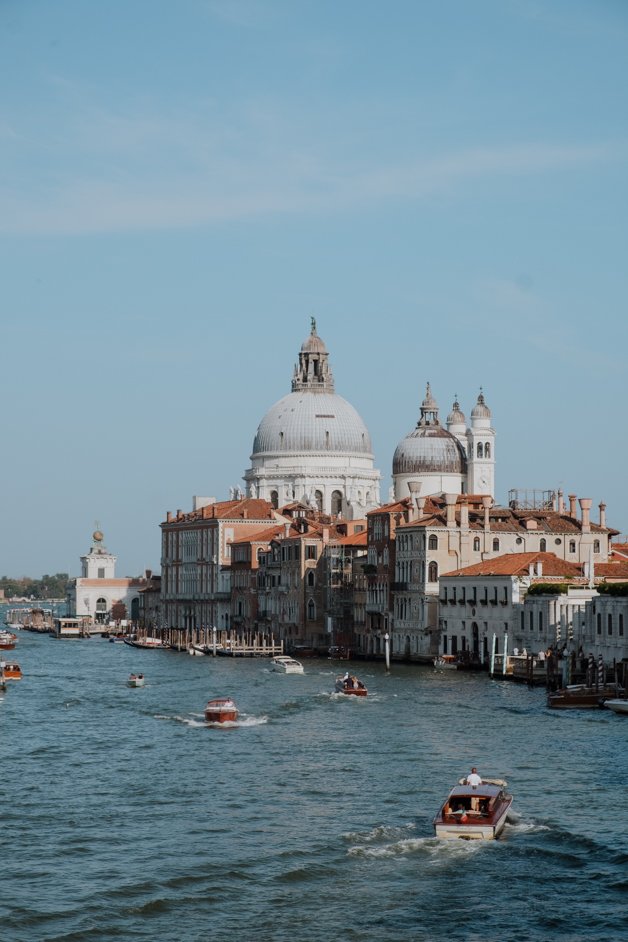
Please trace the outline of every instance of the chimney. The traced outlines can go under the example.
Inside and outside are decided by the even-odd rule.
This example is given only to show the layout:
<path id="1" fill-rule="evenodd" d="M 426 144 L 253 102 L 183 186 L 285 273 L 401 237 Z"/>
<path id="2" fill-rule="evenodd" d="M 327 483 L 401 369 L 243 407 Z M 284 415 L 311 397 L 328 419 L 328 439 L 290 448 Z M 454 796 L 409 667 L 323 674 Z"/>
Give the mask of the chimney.
<path id="1" fill-rule="evenodd" d="M 290 535 L 290 530 L 291 524 L 287 520 L 284 524 L 284 538 L 288 538 Z"/>
<path id="2" fill-rule="evenodd" d="M 568 495 L 568 497 L 570 506 L 569 511 L 569 516 L 575 519 L 577 516 L 576 504 L 577 496 L 572 494 Z"/>
<path id="3" fill-rule="evenodd" d="M 447 528 L 454 528 L 456 524 L 455 519 L 455 510 L 457 499 L 457 494 L 445 494 L 446 510 L 446 524 Z"/>
<path id="4" fill-rule="evenodd" d="M 599 523 L 600 527 L 605 528 L 606 526 L 606 504 L 602 502 L 599 505 Z"/>
<path id="5" fill-rule="evenodd" d="M 329 532 L 330 532 L 328 527 L 324 527 L 322 531 L 322 539 L 324 544 L 328 543 L 329 541 Z"/>
<path id="6" fill-rule="evenodd" d="M 408 521 L 411 522 L 416 520 L 418 516 L 418 504 L 419 494 L 421 487 L 421 483 L 416 481 L 408 481 L 408 488 L 410 492 L 410 506 L 408 516 Z"/>
<path id="7" fill-rule="evenodd" d="M 579 500 L 582 516 L 581 524 L 582 532 L 590 532 L 590 511 L 592 504 L 592 499 L 582 498 Z"/>
<path id="8" fill-rule="evenodd" d="M 487 495 L 482 496 L 482 503 L 484 510 L 484 528 L 486 531 L 490 531 L 490 509 L 492 502 L 492 498 Z"/>
<path id="9" fill-rule="evenodd" d="M 469 528 L 469 508 L 468 504 L 466 500 L 462 500 L 460 506 L 460 526 L 461 530 Z"/>
<path id="10" fill-rule="evenodd" d="M 559 514 L 563 514 L 565 509 L 564 500 L 564 495 L 562 489 L 558 489 L 558 505 L 557 509 Z"/>
<path id="11" fill-rule="evenodd" d="M 167 517 L 166 521 L 167 523 L 172 522 L 173 517 L 172 512 L 168 511 L 167 513 Z"/>
<path id="12" fill-rule="evenodd" d="M 541 560 L 537 560 L 536 565 L 536 574 L 538 577 L 542 577 L 543 573 L 543 564 Z"/>
<path id="13" fill-rule="evenodd" d="M 425 497 L 417 497 L 417 511 L 418 517 L 423 516 L 425 501 Z"/>

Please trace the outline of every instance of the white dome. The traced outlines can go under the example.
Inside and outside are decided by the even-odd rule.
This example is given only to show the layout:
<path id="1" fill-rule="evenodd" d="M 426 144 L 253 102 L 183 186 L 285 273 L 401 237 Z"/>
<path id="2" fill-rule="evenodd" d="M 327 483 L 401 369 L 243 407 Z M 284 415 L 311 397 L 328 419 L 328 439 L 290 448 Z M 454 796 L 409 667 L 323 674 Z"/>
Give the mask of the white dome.
<path id="1" fill-rule="evenodd" d="M 254 440 L 252 458 L 260 455 L 310 452 L 371 456 L 372 451 L 369 433 L 362 419 L 353 406 L 342 397 L 334 393 L 300 391 L 290 393 L 274 404 L 261 421 Z"/>

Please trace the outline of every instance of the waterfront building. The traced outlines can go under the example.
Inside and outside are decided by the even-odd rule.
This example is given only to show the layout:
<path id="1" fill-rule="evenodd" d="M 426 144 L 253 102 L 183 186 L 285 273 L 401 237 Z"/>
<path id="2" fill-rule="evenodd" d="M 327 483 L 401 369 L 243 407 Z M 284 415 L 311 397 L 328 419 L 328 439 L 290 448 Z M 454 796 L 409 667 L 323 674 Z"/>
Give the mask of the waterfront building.
<path id="1" fill-rule="evenodd" d="M 104 544 L 104 536 L 101 530 L 97 529 L 93 532 L 91 549 L 81 557 L 81 576 L 69 582 L 66 601 L 68 614 L 75 617 L 88 617 L 91 623 L 97 625 L 107 625 L 111 621 L 131 620 L 135 622 L 140 618 L 140 594 L 152 584 L 152 573 L 148 570 L 143 577 L 130 577 L 118 578 L 115 573 L 117 557 L 109 552 Z"/>
<path id="2" fill-rule="evenodd" d="M 379 505 L 380 473 L 374 467 L 371 441 L 366 425 L 353 406 L 336 392 L 327 349 L 317 332 L 315 321 L 312 317 L 311 333 L 301 347 L 293 375 L 291 392 L 272 406 L 261 420 L 254 439 L 250 467 L 244 474 L 247 495 L 269 501 L 275 509 L 296 500 L 330 516 L 340 516 L 350 519 L 364 517 L 367 512 Z"/>
<path id="3" fill-rule="evenodd" d="M 168 512 L 166 520 L 161 524 L 162 536 L 162 567 L 161 602 L 163 623 L 161 627 L 173 627 L 189 631 L 215 628 L 221 632 L 231 629 L 231 578 L 232 544 L 237 540 L 260 533 L 282 518 L 266 500 L 240 497 L 230 501 L 217 501 L 213 498 L 194 497 L 192 512 Z"/>

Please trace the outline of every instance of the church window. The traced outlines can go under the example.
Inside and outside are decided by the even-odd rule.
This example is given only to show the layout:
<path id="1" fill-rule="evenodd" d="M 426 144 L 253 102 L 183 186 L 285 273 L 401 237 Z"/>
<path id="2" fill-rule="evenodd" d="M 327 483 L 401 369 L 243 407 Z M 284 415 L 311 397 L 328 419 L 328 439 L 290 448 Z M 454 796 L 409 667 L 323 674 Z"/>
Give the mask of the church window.
<path id="1" fill-rule="evenodd" d="M 432 561 L 429 565 L 428 570 L 428 582 L 434 583 L 438 581 L 438 567 L 436 562 Z"/>
<path id="2" fill-rule="evenodd" d="M 599 540 L 595 540 L 593 544 L 593 552 L 597 554 L 600 552 L 600 542 Z"/>
<path id="3" fill-rule="evenodd" d="M 492 545 L 493 552 L 498 552 L 500 548 L 500 544 L 499 539 L 494 539 Z"/>
<path id="4" fill-rule="evenodd" d="M 331 511 L 332 515 L 339 515 L 342 511 L 342 494 L 339 490 L 332 491 L 331 500 Z"/>
<path id="5" fill-rule="evenodd" d="M 479 537 L 475 537 L 473 543 L 473 551 L 475 552 L 479 552 L 480 550 L 480 539 Z"/>
<path id="6" fill-rule="evenodd" d="M 284 447 L 284 432 L 282 431 L 281 430 L 279 434 L 280 436 L 280 449 L 283 449 Z"/>
<path id="7" fill-rule="evenodd" d="M 572 539 L 569 543 L 569 552 L 571 553 L 575 553 L 576 551 L 576 541 Z"/>
<path id="8" fill-rule="evenodd" d="M 483 445 L 480 441 L 477 446 L 477 456 L 478 458 L 482 458 L 484 453 L 483 450 Z"/>
<path id="9" fill-rule="evenodd" d="M 433 534 L 429 536 L 428 545 L 428 549 L 433 550 L 438 549 L 438 537 Z"/>
<path id="10" fill-rule="evenodd" d="M 100 579 L 104 579 L 105 577 L 105 568 L 101 567 L 102 568 L 98 568 L 98 574 L 97 578 Z"/>
<path id="11" fill-rule="evenodd" d="M 308 620 L 313 621 L 316 619 L 316 607 L 313 599 L 309 599 L 307 606 L 307 614 Z"/>
<path id="12" fill-rule="evenodd" d="M 484 451 L 485 453 L 485 458 L 490 458 L 490 443 L 485 443 L 485 447 Z"/>
<path id="13" fill-rule="evenodd" d="M 545 539 L 541 539 L 540 542 L 540 551 L 542 552 L 546 552 L 547 546 L 547 544 Z"/>
<path id="14" fill-rule="evenodd" d="M 278 509 L 279 499 L 278 491 L 272 490 L 270 494 L 270 500 L 271 504 L 274 509 Z"/>

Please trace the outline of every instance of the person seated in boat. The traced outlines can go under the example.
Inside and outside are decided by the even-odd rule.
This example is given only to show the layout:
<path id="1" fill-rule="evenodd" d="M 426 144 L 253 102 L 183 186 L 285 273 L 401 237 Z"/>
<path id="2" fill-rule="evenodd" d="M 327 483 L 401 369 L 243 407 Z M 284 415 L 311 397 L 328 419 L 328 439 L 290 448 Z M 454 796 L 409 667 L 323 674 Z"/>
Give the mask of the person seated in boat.
<path id="1" fill-rule="evenodd" d="M 472 767 L 471 772 L 467 775 L 466 780 L 466 784 L 474 788 L 482 784 L 482 778 L 478 775 L 476 767 Z"/>

